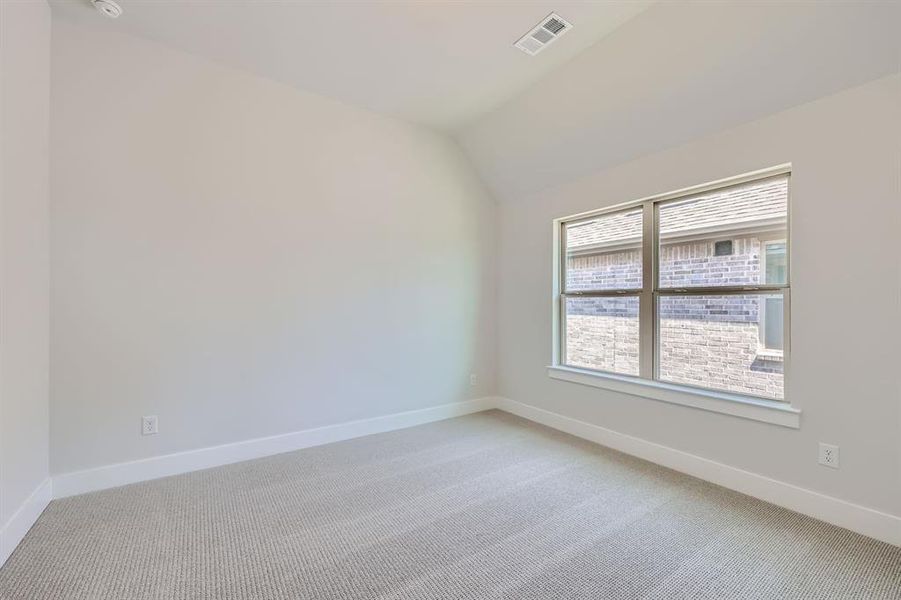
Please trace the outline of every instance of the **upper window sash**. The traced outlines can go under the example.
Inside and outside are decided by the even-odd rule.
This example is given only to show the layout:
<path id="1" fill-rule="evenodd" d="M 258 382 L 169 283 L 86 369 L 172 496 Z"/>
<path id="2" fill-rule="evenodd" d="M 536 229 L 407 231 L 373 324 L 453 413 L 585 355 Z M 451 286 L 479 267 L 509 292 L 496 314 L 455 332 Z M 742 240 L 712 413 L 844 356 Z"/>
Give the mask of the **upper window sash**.
<path id="1" fill-rule="evenodd" d="M 747 270 L 735 270 L 728 256 L 716 256 L 719 263 L 713 270 L 696 268 L 698 277 L 693 277 L 691 257 L 669 256 L 670 247 L 684 253 L 693 240 L 700 245 L 726 241 L 737 246 L 731 253 L 741 256 L 749 237 L 777 238 L 788 241 L 788 172 L 779 168 L 755 178 L 740 178 L 705 187 L 701 191 L 646 199 L 594 213 L 561 220 L 561 272 L 560 292 L 567 295 L 593 295 L 600 296 L 638 293 L 650 289 L 662 293 L 709 293 L 726 291 L 762 291 L 789 288 L 789 265 L 786 264 L 784 281 L 765 281 L 759 271 L 760 265 L 745 265 Z M 612 260 L 619 262 L 600 269 L 598 263 Z M 653 256 L 653 269 L 649 269 L 648 254 Z M 708 222 L 697 226 L 698 215 Z M 756 250 L 761 256 L 766 249 L 762 246 Z M 653 223 L 648 223 L 648 214 L 653 215 Z M 647 234 L 653 230 L 654 240 Z"/>
<path id="2" fill-rule="evenodd" d="M 675 293 L 691 291 L 716 293 L 725 290 L 743 291 L 778 290 L 788 288 L 788 269 L 782 281 L 766 281 L 760 276 L 765 248 L 760 240 L 775 237 L 787 240 L 789 177 L 787 172 L 724 186 L 656 203 L 657 238 L 654 243 L 657 254 L 657 291 Z M 715 246 L 715 252 L 711 255 L 710 247 Z"/>
<path id="3" fill-rule="evenodd" d="M 791 175 L 791 164 L 784 164 L 769 168 L 751 172 L 738 176 L 726 178 L 703 184 L 691 186 L 673 191 L 654 195 L 630 201 L 620 203 L 607 207 L 584 212 L 560 218 L 554 220 L 555 226 L 585 220 L 593 219 L 599 216 L 635 208 L 648 203 L 661 203 L 669 200 L 678 199 L 712 190 L 738 185 L 746 182 L 761 180 L 782 175 Z"/>
<path id="4" fill-rule="evenodd" d="M 562 229 L 562 277 L 561 288 L 564 294 L 579 295 L 612 295 L 640 291 L 643 287 L 645 279 L 642 267 L 642 257 L 646 249 L 642 234 L 643 224 L 643 210 L 641 206 L 637 206 L 584 219 L 562 222 Z"/>

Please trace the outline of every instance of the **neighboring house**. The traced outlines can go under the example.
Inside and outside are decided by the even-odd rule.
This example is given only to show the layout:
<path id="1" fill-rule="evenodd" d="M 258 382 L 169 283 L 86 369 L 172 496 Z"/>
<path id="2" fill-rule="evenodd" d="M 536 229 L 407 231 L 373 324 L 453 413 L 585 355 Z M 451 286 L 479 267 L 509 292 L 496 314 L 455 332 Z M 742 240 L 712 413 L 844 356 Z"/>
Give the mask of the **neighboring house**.
<path id="1" fill-rule="evenodd" d="M 784 282 L 786 275 L 786 225 L 788 185 L 785 179 L 773 179 L 660 205 L 659 222 L 661 242 L 658 263 L 661 287 L 689 288 L 722 285 L 755 285 Z M 659 376 L 665 380 L 779 399 L 783 398 L 783 300 L 781 295 L 742 294 L 732 295 L 661 297 L 657 310 L 660 321 Z M 641 212 L 631 211 L 571 224 L 566 228 L 567 290 L 641 288 Z M 566 332 L 566 361 L 571 365 L 638 375 L 638 297 L 627 297 L 580 297 L 567 299 Z"/>

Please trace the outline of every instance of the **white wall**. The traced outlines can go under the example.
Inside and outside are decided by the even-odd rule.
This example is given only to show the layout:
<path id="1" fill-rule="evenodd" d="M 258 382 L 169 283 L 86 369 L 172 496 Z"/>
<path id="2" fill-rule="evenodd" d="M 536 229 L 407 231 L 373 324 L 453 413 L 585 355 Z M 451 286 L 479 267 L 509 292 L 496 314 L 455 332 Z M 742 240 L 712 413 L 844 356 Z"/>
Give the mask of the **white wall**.
<path id="1" fill-rule="evenodd" d="M 26 502 L 48 477 L 48 296 L 49 292 L 48 257 L 48 136 L 50 61 L 50 9 L 43 0 L 4 1 L 0 5 L 0 168 L 0 539 L 0 564 L 30 524 Z"/>
<path id="2" fill-rule="evenodd" d="M 901 76 L 891 76 L 665 151 L 659 152 L 540 191 L 510 197 L 499 204 L 498 387 L 502 396 L 895 515 L 901 515 L 901 396 L 898 367 L 901 363 L 898 336 L 901 319 L 898 236 L 901 225 Z M 792 162 L 792 355 L 785 396 L 803 411 L 800 431 L 549 379 L 544 368 L 551 360 L 551 319 L 552 219 L 787 162 Z M 833 470 L 817 465 L 817 443 L 822 440 L 841 446 L 841 469 Z M 533 107 L 551 115 L 553 106 Z M 569 155 L 563 152 L 554 160 L 565 161 Z"/>
<path id="3" fill-rule="evenodd" d="M 137 38 L 85 29 L 56 19 L 53 31 L 52 174 L 51 472 L 57 473 L 485 396 L 494 391 L 494 205 L 455 143 L 428 131 L 299 91 Z M 159 415 L 160 435 L 141 437 L 140 416 Z M 468 385 L 471 371 L 480 377 L 476 387 Z"/>

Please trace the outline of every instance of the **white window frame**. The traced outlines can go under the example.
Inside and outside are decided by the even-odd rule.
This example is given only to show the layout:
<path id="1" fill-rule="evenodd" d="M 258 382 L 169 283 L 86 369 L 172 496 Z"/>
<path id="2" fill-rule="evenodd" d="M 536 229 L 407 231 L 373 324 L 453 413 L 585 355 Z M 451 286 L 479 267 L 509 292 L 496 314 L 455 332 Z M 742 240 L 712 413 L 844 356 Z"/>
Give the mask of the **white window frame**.
<path id="1" fill-rule="evenodd" d="M 778 166 L 583 213 L 555 219 L 553 223 L 553 241 L 552 360 L 547 373 L 553 378 L 662 401 L 799 429 L 801 411 L 789 402 L 790 344 L 791 213 L 791 164 Z M 785 241 L 786 245 L 786 281 L 784 285 L 766 285 L 680 288 L 663 288 L 659 286 L 657 269 L 659 246 L 657 237 L 659 205 L 702 193 L 782 176 L 789 177 L 788 203 Z M 671 295 L 696 295 L 767 294 L 776 291 L 783 294 L 784 322 L 783 359 L 785 400 L 777 400 L 661 381 L 658 377 L 656 304 L 659 297 Z M 565 224 L 619 212 L 633 210 L 638 207 L 643 209 L 642 262 L 642 288 L 638 290 L 609 290 L 585 292 L 565 292 Z M 565 365 L 565 301 L 566 297 L 619 296 L 639 296 L 639 353 L 640 373 L 637 377 Z"/>

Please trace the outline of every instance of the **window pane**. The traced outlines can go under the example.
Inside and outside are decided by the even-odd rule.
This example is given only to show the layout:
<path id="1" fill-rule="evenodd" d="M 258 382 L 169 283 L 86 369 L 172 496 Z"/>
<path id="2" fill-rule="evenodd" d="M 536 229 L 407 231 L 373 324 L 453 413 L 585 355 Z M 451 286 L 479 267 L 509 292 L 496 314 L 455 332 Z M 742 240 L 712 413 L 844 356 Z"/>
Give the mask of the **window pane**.
<path id="1" fill-rule="evenodd" d="M 566 352 L 566 365 L 638 376 L 639 372 L 639 297 L 581 297 L 577 298 L 566 298 Z"/>
<path id="2" fill-rule="evenodd" d="M 784 320 L 783 303 L 782 297 L 766 297 L 764 300 L 765 311 L 764 318 L 764 335 L 763 340 L 765 348 L 773 350 L 783 350 L 783 324 Z"/>
<path id="3" fill-rule="evenodd" d="M 659 378 L 665 381 L 776 399 L 783 399 L 783 363 L 780 356 L 761 352 L 761 313 L 771 300 L 782 302 L 782 294 L 742 295 L 660 296 L 658 304 L 659 326 Z M 772 324 L 767 319 L 767 327 L 778 328 L 781 341 L 782 320 L 781 311 Z"/>
<path id="4" fill-rule="evenodd" d="M 773 266 L 767 259 L 764 273 L 764 256 L 767 246 L 762 240 L 785 237 L 787 224 L 788 178 L 778 177 L 696 195 L 686 199 L 663 203 L 659 207 L 659 268 L 660 288 L 732 286 L 786 283 L 785 246 L 782 242 L 780 258 L 778 244 L 773 245 Z"/>
<path id="5" fill-rule="evenodd" d="M 773 242 L 765 244 L 765 275 L 764 282 L 768 284 L 782 284 L 786 282 L 786 246 L 785 242 Z"/>
<path id="6" fill-rule="evenodd" d="M 625 289 L 640 289 L 642 285 L 642 208 L 599 216 L 595 218 L 565 224 L 566 254 L 566 274 L 565 283 L 566 291 L 579 291 Z"/>

